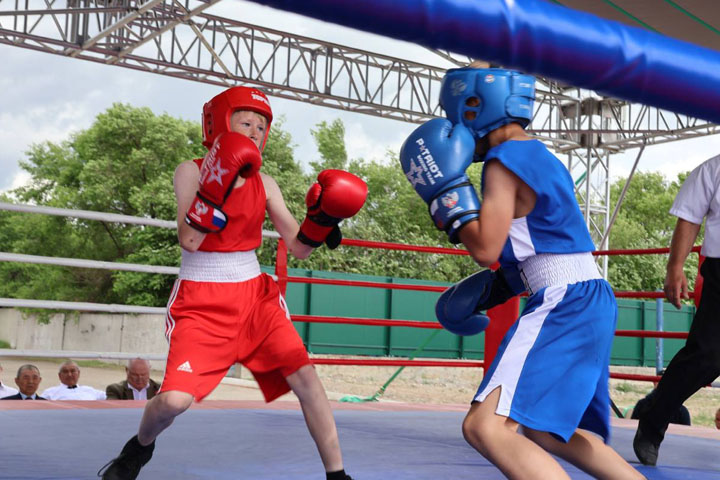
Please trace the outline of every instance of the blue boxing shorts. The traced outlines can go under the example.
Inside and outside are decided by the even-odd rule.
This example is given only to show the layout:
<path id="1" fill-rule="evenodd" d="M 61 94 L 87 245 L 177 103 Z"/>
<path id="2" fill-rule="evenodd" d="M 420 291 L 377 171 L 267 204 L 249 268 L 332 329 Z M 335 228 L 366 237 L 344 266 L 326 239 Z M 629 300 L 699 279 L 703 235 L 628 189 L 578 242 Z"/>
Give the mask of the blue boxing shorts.
<path id="1" fill-rule="evenodd" d="M 530 297 L 522 314 L 507 333 L 473 400 L 481 403 L 496 388 L 501 388 L 496 414 L 508 417 L 528 428 L 549 433 L 566 442 L 578 428 L 591 431 L 601 436 L 605 442 L 609 442 L 609 393 L 608 388 L 610 355 L 617 319 L 617 306 L 611 286 L 603 279 L 593 279 L 572 284 L 546 287 L 538 291 Z"/>

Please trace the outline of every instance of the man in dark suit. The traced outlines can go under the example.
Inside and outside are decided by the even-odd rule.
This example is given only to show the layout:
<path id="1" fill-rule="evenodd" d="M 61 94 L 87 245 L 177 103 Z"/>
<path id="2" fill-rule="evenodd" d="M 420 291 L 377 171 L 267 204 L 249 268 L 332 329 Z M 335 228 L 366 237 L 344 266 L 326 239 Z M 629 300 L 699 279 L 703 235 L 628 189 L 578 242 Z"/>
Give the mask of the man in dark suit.
<path id="1" fill-rule="evenodd" d="M 127 379 L 121 382 L 109 385 L 106 388 L 107 399 L 132 400 L 149 400 L 156 394 L 160 387 L 160 384 L 150 378 L 150 364 L 148 360 L 140 358 L 135 358 L 128 361 L 126 368 Z"/>
<path id="2" fill-rule="evenodd" d="M 36 366 L 29 364 L 24 364 L 18 370 L 15 382 L 19 389 L 19 393 L 11 396 L 2 398 L 1 400 L 47 400 L 36 393 L 42 379 L 39 370 Z"/>

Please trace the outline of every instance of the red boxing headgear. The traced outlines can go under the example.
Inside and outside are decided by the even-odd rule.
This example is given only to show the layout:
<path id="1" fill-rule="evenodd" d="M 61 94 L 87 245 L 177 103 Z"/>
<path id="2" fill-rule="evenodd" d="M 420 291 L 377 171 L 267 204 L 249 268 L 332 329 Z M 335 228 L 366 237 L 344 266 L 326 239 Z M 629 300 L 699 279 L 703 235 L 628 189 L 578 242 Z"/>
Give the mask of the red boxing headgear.
<path id="1" fill-rule="evenodd" d="M 203 136 L 203 144 L 206 148 L 210 149 L 218 135 L 231 131 L 230 120 L 233 113 L 239 110 L 247 110 L 255 112 L 263 116 L 267 119 L 265 134 L 260 150 L 263 151 L 268 136 L 273 116 L 269 102 L 265 94 L 256 88 L 237 86 L 226 90 L 214 97 L 204 105 L 202 118 Z"/>

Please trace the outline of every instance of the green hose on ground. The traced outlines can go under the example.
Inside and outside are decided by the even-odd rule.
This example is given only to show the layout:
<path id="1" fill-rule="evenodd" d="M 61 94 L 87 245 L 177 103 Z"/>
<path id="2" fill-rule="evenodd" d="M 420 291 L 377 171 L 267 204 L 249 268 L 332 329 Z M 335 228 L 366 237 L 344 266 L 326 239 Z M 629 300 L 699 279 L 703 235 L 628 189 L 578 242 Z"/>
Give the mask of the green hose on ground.
<path id="1" fill-rule="evenodd" d="M 350 395 L 342 397 L 337 401 L 342 402 L 357 403 L 378 401 L 381 396 L 383 395 L 387 388 L 405 368 L 405 366 L 401 366 L 372 396 L 366 397 L 362 397 Z M 408 358 L 410 360 L 414 359 L 434 338 L 441 330 L 437 329 L 414 351 L 410 355 Z"/>

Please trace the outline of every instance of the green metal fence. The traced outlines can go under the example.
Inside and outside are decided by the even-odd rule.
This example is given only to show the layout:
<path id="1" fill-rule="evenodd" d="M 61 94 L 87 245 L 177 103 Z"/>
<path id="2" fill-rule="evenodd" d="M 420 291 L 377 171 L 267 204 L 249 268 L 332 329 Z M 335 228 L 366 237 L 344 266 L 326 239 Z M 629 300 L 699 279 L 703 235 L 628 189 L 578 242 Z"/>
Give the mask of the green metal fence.
<path id="1" fill-rule="evenodd" d="M 616 337 L 614 342 L 611 359 L 612 365 L 645 366 L 656 366 L 656 338 Z M 657 309 L 655 300 L 642 301 L 626 299 L 618 299 L 618 330 L 656 330 L 656 315 Z M 668 303 L 662 302 L 663 309 L 664 331 L 675 332 L 688 332 L 695 313 L 695 306 L 683 306 L 680 311 Z M 685 343 L 685 339 L 662 339 L 664 347 L 664 368 L 675 354 Z"/>
<path id="2" fill-rule="evenodd" d="M 291 313 L 297 315 L 311 315 L 409 320 L 435 322 L 434 305 L 440 294 L 433 292 L 312 284 L 288 283 L 286 299 Z M 408 356 L 432 334 L 435 330 L 404 327 L 370 326 L 296 322 L 295 325 L 310 352 L 324 354 L 386 356 Z M 462 338 L 442 330 L 416 357 L 482 359 L 484 351 L 484 334 Z M 655 366 L 656 338 L 616 337 L 613 348 L 611 361 L 612 365 L 643 366 Z M 656 300 L 646 301 L 619 299 L 618 330 L 656 330 Z M 289 269 L 288 276 L 407 284 L 448 286 L 450 283 L 295 269 Z M 685 305 L 680 311 L 667 303 L 663 303 L 664 326 L 666 331 L 688 331 L 696 308 Z M 665 366 L 684 343 L 684 339 L 663 339 Z M 271 274 L 272 268 L 263 268 Z"/>

